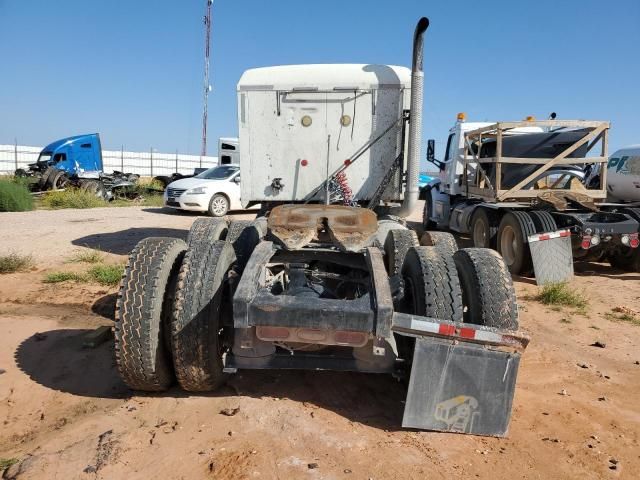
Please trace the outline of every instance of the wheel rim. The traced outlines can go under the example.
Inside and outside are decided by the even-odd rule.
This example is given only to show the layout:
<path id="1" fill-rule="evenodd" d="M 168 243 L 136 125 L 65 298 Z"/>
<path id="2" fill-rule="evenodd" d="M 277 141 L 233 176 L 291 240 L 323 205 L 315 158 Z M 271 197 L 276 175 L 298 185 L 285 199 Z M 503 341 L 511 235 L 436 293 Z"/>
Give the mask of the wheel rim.
<path id="1" fill-rule="evenodd" d="M 214 197 L 212 200 L 211 205 L 211 209 L 214 214 L 214 215 L 219 216 L 224 215 L 226 212 L 227 208 L 227 204 L 226 200 L 222 197 Z"/>
<path id="2" fill-rule="evenodd" d="M 68 183 L 68 178 L 63 174 L 62 174 L 56 178 L 54 182 L 53 188 L 56 189 L 60 189 L 65 188 Z"/>
<path id="3" fill-rule="evenodd" d="M 474 247 L 485 247 L 487 243 L 487 232 L 486 225 L 481 220 L 477 220 L 474 225 L 473 234 Z"/>
<path id="4" fill-rule="evenodd" d="M 507 225 L 503 228 L 502 234 L 500 240 L 501 253 L 507 265 L 513 265 L 518 255 L 519 249 L 519 245 L 517 237 L 514 229 L 511 226 Z"/>

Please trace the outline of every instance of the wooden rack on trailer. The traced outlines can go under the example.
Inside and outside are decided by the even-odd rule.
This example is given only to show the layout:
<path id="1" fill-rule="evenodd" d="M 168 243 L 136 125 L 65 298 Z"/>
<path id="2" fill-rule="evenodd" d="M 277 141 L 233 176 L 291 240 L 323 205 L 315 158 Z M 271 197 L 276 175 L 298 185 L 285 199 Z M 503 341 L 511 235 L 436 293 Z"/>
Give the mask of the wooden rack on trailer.
<path id="1" fill-rule="evenodd" d="M 525 188 L 533 181 L 541 178 L 551 167 L 563 165 L 600 164 L 600 176 L 598 188 L 577 187 L 573 185 L 566 189 L 553 188 L 559 185 L 566 175 L 562 175 L 554 181 L 552 188 L 554 193 L 580 193 L 588 196 L 592 200 L 605 199 L 607 195 L 606 184 L 608 153 L 608 133 L 610 126 L 609 122 L 595 121 L 560 120 L 501 122 L 469 131 L 464 134 L 466 143 L 462 184 L 466 186 L 467 197 L 478 198 L 488 202 L 502 202 L 507 200 L 530 201 L 538 198 L 540 194 L 548 189 Z M 529 127 L 542 127 L 554 132 L 558 129 L 584 129 L 584 135 L 553 158 L 527 158 L 503 156 L 503 141 L 509 130 Z M 502 181 L 503 164 L 538 165 L 541 166 L 511 187 L 503 188 Z M 587 143 L 587 152 L 591 151 L 599 142 L 601 146 L 600 156 L 592 157 L 570 157 L 568 156 Z M 495 157 L 482 157 L 483 140 L 495 139 Z M 483 165 L 494 164 L 493 174 L 488 174 Z M 524 134 L 529 132 L 518 132 Z"/>

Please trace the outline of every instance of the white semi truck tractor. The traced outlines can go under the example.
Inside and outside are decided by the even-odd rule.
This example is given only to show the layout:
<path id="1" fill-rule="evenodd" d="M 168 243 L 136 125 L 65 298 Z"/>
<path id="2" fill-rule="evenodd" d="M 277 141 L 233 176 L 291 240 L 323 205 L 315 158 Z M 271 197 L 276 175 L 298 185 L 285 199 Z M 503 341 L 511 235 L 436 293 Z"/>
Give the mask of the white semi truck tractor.
<path id="1" fill-rule="evenodd" d="M 496 249 L 503 257 L 511 273 L 528 275 L 539 269 L 567 268 L 572 273 L 571 256 L 575 260 L 608 260 L 616 267 L 631 268 L 628 259 L 638 257 L 640 210 L 632 205 L 608 201 L 609 193 L 633 190 L 633 177 L 611 169 L 626 164 L 625 156 L 607 158 L 608 122 L 573 120 L 553 120 L 537 121 L 532 117 L 517 122 L 468 122 L 462 112 L 448 134 L 444 158 L 436 159 L 432 140 L 428 141 L 427 160 L 435 165 L 441 173 L 424 189 L 423 227 L 428 230 L 437 229 L 469 234 L 475 247 Z M 533 249 L 562 236 L 567 237 L 566 255 L 556 248 L 531 256 Z M 604 172 L 586 181 L 587 171 Z"/>
<path id="2" fill-rule="evenodd" d="M 408 381 L 403 423 L 405 427 L 501 436 L 507 432 L 520 357 L 529 339 L 518 331 L 517 308 L 511 278 L 501 257 L 490 249 L 454 249 L 451 243 L 422 247 L 404 220 L 417 205 L 423 80 L 423 36 L 430 22 L 422 17 L 415 30 L 412 68 L 371 64 L 279 66 L 247 70 L 238 82 L 238 109 L 242 203 L 262 203 L 264 215 L 250 221 L 204 218 L 195 221 L 186 243 L 179 239 L 149 238 L 139 243 L 130 257 L 120 291 L 115 332 L 117 365 L 122 378 L 132 389 L 158 391 L 168 388 L 176 380 L 183 389 L 195 393 L 221 387 L 228 375 L 247 369 L 343 370 L 396 375 Z"/>

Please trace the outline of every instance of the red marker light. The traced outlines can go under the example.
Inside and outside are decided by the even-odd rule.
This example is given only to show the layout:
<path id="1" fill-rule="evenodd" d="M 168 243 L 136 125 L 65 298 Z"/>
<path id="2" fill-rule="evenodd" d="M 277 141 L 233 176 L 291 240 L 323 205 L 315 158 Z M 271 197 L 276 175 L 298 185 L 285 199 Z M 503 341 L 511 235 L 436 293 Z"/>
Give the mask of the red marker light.
<path id="1" fill-rule="evenodd" d="M 343 163 L 344 163 L 345 167 L 346 166 L 350 165 L 351 161 L 350 159 L 345 159 Z"/>
<path id="2" fill-rule="evenodd" d="M 632 234 L 628 237 L 630 237 L 630 247 L 633 248 L 638 248 L 639 244 L 640 246 L 640 241 L 638 237 L 638 234 Z"/>
<path id="3" fill-rule="evenodd" d="M 302 159 L 300 163 L 303 167 L 308 165 L 308 161 L 306 159 Z"/>
<path id="4" fill-rule="evenodd" d="M 582 237 L 581 245 L 582 249 L 587 250 L 590 248 L 591 244 L 591 236 L 588 236 L 586 235 Z"/>

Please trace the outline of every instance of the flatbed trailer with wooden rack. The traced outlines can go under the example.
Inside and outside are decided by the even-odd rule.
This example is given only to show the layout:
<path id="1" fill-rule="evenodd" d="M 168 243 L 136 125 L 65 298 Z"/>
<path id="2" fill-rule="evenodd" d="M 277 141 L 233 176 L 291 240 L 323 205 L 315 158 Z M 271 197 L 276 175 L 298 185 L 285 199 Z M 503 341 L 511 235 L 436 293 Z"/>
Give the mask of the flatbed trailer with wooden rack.
<path id="1" fill-rule="evenodd" d="M 444 161 L 435 160 L 431 143 L 427 159 L 440 168 L 441 176 L 427 187 L 423 221 L 425 229 L 439 228 L 470 234 L 475 247 L 496 248 L 502 255 L 513 274 L 530 274 L 534 270 L 543 270 L 549 265 L 535 264 L 536 256 L 548 264 L 550 252 L 537 252 L 541 239 L 564 243 L 564 247 L 555 246 L 552 250 L 557 257 L 556 274 L 551 279 L 561 279 L 573 273 L 572 260 L 607 260 L 618 266 L 639 244 L 640 209 L 627 205 L 606 202 L 609 122 L 574 120 L 528 120 L 512 122 L 468 123 L 461 113 L 455 126 L 451 129 Z M 596 181 L 587 185 L 585 179 L 588 168 L 596 168 L 602 173 Z"/>

